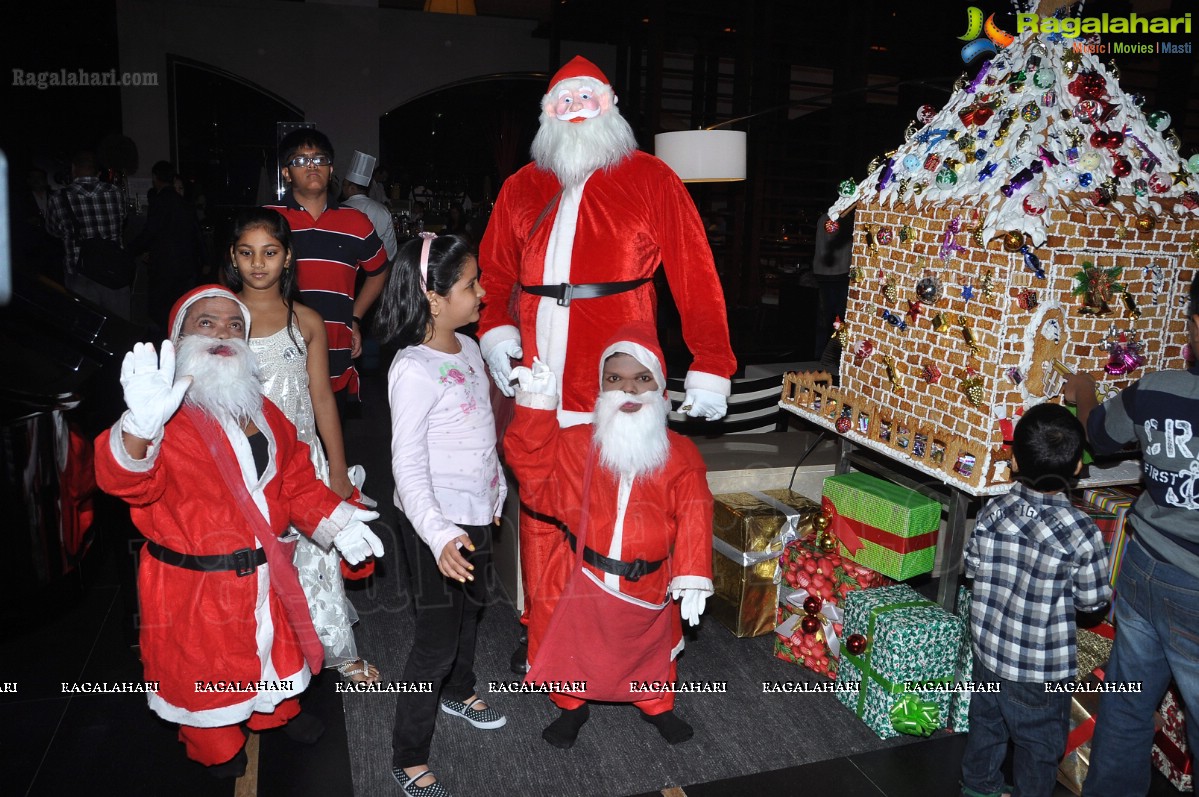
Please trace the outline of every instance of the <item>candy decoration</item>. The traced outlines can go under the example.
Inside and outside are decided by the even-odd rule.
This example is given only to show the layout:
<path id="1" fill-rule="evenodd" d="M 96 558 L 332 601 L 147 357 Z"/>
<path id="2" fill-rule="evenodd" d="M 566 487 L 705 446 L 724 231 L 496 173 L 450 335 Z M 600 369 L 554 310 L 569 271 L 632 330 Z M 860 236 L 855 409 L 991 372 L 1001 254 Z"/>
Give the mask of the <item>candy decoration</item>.
<path id="1" fill-rule="evenodd" d="M 931 319 L 931 323 L 934 330 L 940 333 L 944 333 L 948 331 L 950 327 L 950 323 L 947 319 L 944 313 L 938 313 Z"/>
<path id="2" fill-rule="evenodd" d="M 1025 288 L 1018 294 L 1017 301 L 1018 305 L 1023 309 L 1027 311 L 1035 310 L 1039 303 L 1038 297 L 1036 292 L 1030 288 Z"/>
<path id="3" fill-rule="evenodd" d="M 893 231 L 888 227 L 880 227 L 876 233 L 875 237 L 878 244 L 884 246 L 890 245 L 893 240 Z"/>
<path id="4" fill-rule="evenodd" d="M 906 242 L 915 240 L 916 234 L 911 226 L 905 224 L 900 227 L 898 234 L 900 242 Z"/>
<path id="5" fill-rule="evenodd" d="M 931 361 L 925 361 L 922 372 L 922 378 L 930 384 L 937 384 L 941 378 L 942 373 L 938 367 Z"/>
<path id="6" fill-rule="evenodd" d="M 900 389 L 899 380 L 895 362 L 892 357 L 883 355 L 883 360 L 887 376 L 891 384 L 891 391 L 898 393 Z"/>
<path id="7" fill-rule="evenodd" d="M 1040 279 L 1045 279 L 1046 275 L 1041 266 L 1041 262 L 1029 246 L 1025 245 L 1020 250 L 1023 255 L 1025 266 L 1029 269 L 1034 272 L 1035 276 Z"/>
<path id="8" fill-rule="evenodd" d="M 971 355 L 977 356 L 978 352 L 978 343 L 968 317 L 964 315 L 959 315 L 957 321 L 961 328 L 962 332 L 962 336 L 967 345 Z"/>
<path id="9" fill-rule="evenodd" d="M 881 317 L 888 323 L 902 331 L 906 330 L 907 326 L 903 318 L 891 312 L 885 308 L 881 308 L 880 313 Z"/>

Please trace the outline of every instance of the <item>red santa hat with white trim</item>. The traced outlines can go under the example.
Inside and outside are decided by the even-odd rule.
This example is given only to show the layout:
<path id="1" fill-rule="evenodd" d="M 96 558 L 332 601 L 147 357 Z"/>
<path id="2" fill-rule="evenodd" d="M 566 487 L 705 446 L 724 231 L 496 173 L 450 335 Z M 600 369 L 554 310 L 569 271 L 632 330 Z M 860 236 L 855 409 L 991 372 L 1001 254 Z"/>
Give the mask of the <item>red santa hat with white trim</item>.
<path id="1" fill-rule="evenodd" d="M 208 284 L 199 286 L 180 297 L 172 308 L 169 318 L 170 340 L 177 342 L 181 336 L 182 328 L 188 311 L 191 306 L 202 299 L 209 298 L 223 298 L 228 299 L 236 303 L 243 317 L 245 338 L 248 339 L 249 335 L 251 320 L 250 312 L 235 294 L 227 288 L 216 284 Z"/>
<path id="2" fill-rule="evenodd" d="M 581 56 L 575 56 L 555 73 L 551 79 L 547 89 L 547 95 L 561 82 L 574 79 L 589 78 L 596 81 L 604 87 L 611 93 L 611 87 L 610 82 L 604 73 L 592 62 Z"/>
<path id="3" fill-rule="evenodd" d="M 647 322 L 633 322 L 620 327 L 602 353 L 599 366 L 600 376 L 602 382 L 604 364 L 611 355 L 620 353 L 631 356 L 650 371 L 662 392 L 666 391 L 666 382 L 664 370 L 664 359 L 655 328 Z"/>

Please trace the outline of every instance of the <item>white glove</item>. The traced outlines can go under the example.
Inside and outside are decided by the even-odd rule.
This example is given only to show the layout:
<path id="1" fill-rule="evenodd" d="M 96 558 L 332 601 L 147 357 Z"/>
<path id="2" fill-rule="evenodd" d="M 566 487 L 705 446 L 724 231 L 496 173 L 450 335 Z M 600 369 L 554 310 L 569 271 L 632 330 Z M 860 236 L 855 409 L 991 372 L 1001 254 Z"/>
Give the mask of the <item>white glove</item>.
<path id="1" fill-rule="evenodd" d="M 360 465 L 355 465 L 348 468 L 348 478 L 353 487 L 357 488 L 359 492 L 358 504 L 359 503 L 368 509 L 373 509 L 377 506 L 377 502 L 373 499 L 361 492 L 365 481 L 365 469 Z"/>
<path id="2" fill-rule="evenodd" d="M 552 397 L 557 396 L 556 376 L 549 367 L 537 357 L 533 357 L 532 367 L 518 366 L 512 369 L 511 376 L 515 379 L 520 390 L 527 393 L 533 393 Z"/>
<path id="3" fill-rule="evenodd" d="M 175 381 L 175 348 L 168 339 L 162 342 L 160 357 L 151 343 L 137 343 L 124 357 L 120 377 L 128 410 L 123 416 L 121 429 L 135 437 L 152 441 L 159 438 L 166 423 L 179 407 L 192 380 L 190 376 Z"/>
<path id="4" fill-rule="evenodd" d="M 700 623 L 700 616 L 706 607 L 707 590 L 695 588 L 677 588 L 672 591 L 672 597 L 677 599 L 681 598 L 680 604 L 681 616 L 692 628 Z"/>
<path id="5" fill-rule="evenodd" d="M 355 508 L 348 523 L 333 539 L 333 543 L 347 563 L 352 566 L 360 563 L 372 555 L 378 558 L 383 556 L 384 550 L 381 539 L 365 524 L 378 518 L 377 512 Z"/>
<path id="6" fill-rule="evenodd" d="M 727 400 L 725 396 L 715 392 L 698 388 L 692 388 L 686 392 L 680 411 L 691 417 L 702 417 L 710 421 L 718 420 L 724 417 L 727 412 Z"/>
<path id="7" fill-rule="evenodd" d="M 518 340 L 510 339 L 498 342 L 486 356 L 487 363 L 493 379 L 501 393 L 508 397 L 513 397 L 515 393 L 514 387 L 510 384 L 513 370 L 512 359 L 519 360 L 523 357 L 523 350 Z"/>

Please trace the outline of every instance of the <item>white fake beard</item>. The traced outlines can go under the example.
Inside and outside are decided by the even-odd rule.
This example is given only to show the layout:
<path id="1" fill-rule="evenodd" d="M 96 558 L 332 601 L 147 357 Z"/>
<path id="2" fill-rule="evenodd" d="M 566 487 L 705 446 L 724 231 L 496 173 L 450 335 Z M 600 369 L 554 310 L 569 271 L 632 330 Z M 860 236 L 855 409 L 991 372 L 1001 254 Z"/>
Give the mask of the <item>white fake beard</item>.
<path id="1" fill-rule="evenodd" d="M 564 122 L 543 111 L 531 151 L 535 161 L 540 168 L 553 172 L 565 187 L 581 184 L 594 170 L 614 166 L 637 149 L 634 132 L 614 104 L 597 116 L 580 123 Z"/>
<path id="2" fill-rule="evenodd" d="M 611 471 L 632 477 L 658 470 L 665 464 L 669 451 L 666 421 L 669 406 L 667 398 L 657 392 L 651 391 L 636 395 L 614 390 L 600 393 L 595 405 L 594 424 L 594 438 L 599 447 L 600 462 Z M 622 412 L 620 407 L 629 402 L 641 403 L 642 408 L 632 413 Z"/>
<path id="3" fill-rule="evenodd" d="M 193 381 L 186 393 L 185 400 L 221 422 L 232 421 L 240 425 L 254 417 L 262 408 L 262 389 L 257 359 L 244 340 L 234 338 L 223 340 L 194 334 L 184 336 L 177 345 L 176 376 L 193 376 Z M 220 346 L 230 347 L 235 354 L 228 356 L 211 353 Z"/>

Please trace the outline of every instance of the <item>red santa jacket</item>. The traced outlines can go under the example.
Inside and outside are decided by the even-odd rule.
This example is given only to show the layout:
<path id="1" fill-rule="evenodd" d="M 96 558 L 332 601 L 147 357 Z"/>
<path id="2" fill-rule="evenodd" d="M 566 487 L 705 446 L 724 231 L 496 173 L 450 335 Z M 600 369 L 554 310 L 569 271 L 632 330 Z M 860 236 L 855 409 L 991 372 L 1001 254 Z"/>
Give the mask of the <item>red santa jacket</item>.
<path id="1" fill-rule="evenodd" d="M 243 721 L 254 711 L 271 711 L 281 700 L 303 691 L 311 675 L 277 593 L 269 588 L 269 566 L 259 566 L 254 575 L 241 577 L 230 571 L 201 572 L 162 563 L 143 548 L 139 565 L 140 642 L 146 680 L 159 682 L 158 694 L 149 694 L 150 707 L 166 720 L 201 727 L 216 727 Z M 237 503 L 231 499 L 199 429 L 181 412 L 167 424 L 162 441 L 142 460 L 132 460 L 124 450 L 119 422 L 96 440 L 96 478 L 101 489 L 130 503 L 133 523 L 146 538 L 178 553 L 208 555 L 259 547 Z M 316 478 L 307 445 L 297 440 L 295 428 L 272 402 L 264 401 L 262 413 L 253 421 L 269 441 L 270 461 L 260 480 L 247 475 L 247 488 L 258 507 L 265 506 L 270 528 L 281 537 L 290 524 L 327 546 L 352 509 Z M 258 692 L 232 691 L 228 685 L 253 683 L 268 681 L 270 689 Z M 243 472 L 254 473 L 246 442 L 238 462 Z M 229 457 L 238 457 L 228 437 L 223 441 Z"/>
<path id="2" fill-rule="evenodd" d="M 703 225 L 693 202 L 682 183 L 663 161 L 638 150 L 615 167 L 593 173 L 582 190 L 569 266 L 570 284 L 617 282 L 652 277 L 661 262 L 682 321 L 682 334 L 694 358 L 687 379 L 688 385 L 726 394 L 736 363 L 730 345 L 724 296 Z M 568 280 L 545 280 L 547 251 L 552 230 L 567 201 L 565 193 L 530 235 L 536 220 L 562 186 L 554 174 L 529 163 L 504 183 L 480 247 L 481 284 L 488 294 L 479 322 L 480 343 L 485 353 L 500 340 L 514 336 L 513 326 L 518 325 L 526 365 L 536 353 L 548 364 L 566 363 L 560 379 L 563 410 L 574 412 L 592 412 L 596 393 L 594 366 L 613 329 L 629 321 L 655 321 L 657 301 L 652 282 L 610 297 L 576 300 L 569 306 L 568 334 L 550 333 L 547 341 L 543 317 L 539 328 L 539 305 L 556 306 L 556 300 L 520 291 L 520 286 Z M 516 319 L 509 313 L 513 290 L 519 294 Z M 538 350 L 541 345 L 565 347 L 556 353 Z"/>
<path id="3" fill-rule="evenodd" d="M 670 431 L 670 454 L 661 470 L 634 480 L 624 512 L 619 548 L 613 546 L 619 510 L 619 477 L 596 462 L 585 507 L 589 513 L 587 546 L 605 556 L 628 562 L 639 558 L 649 561 L 667 560 L 659 569 L 635 581 L 619 578 L 615 587 L 621 593 L 655 605 L 666 600 L 673 577 L 690 576 L 710 580 L 712 576 L 712 496 L 707 484 L 705 466 L 693 442 Z M 527 408 L 518 404 L 506 441 L 507 461 L 520 483 L 520 500 L 537 513 L 557 518 L 574 532 L 579 529 L 584 505 L 582 491 L 585 462 L 593 429 L 589 424 L 560 429 L 552 411 Z M 534 628 L 548 621 L 575 557 L 558 528 L 538 525 L 561 538 L 537 590 L 530 631 L 531 656 Z M 676 627 L 675 644 L 682 638 L 678 606 L 670 605 Z M 602 582 L 606 573 L 585 564 Z"/>

